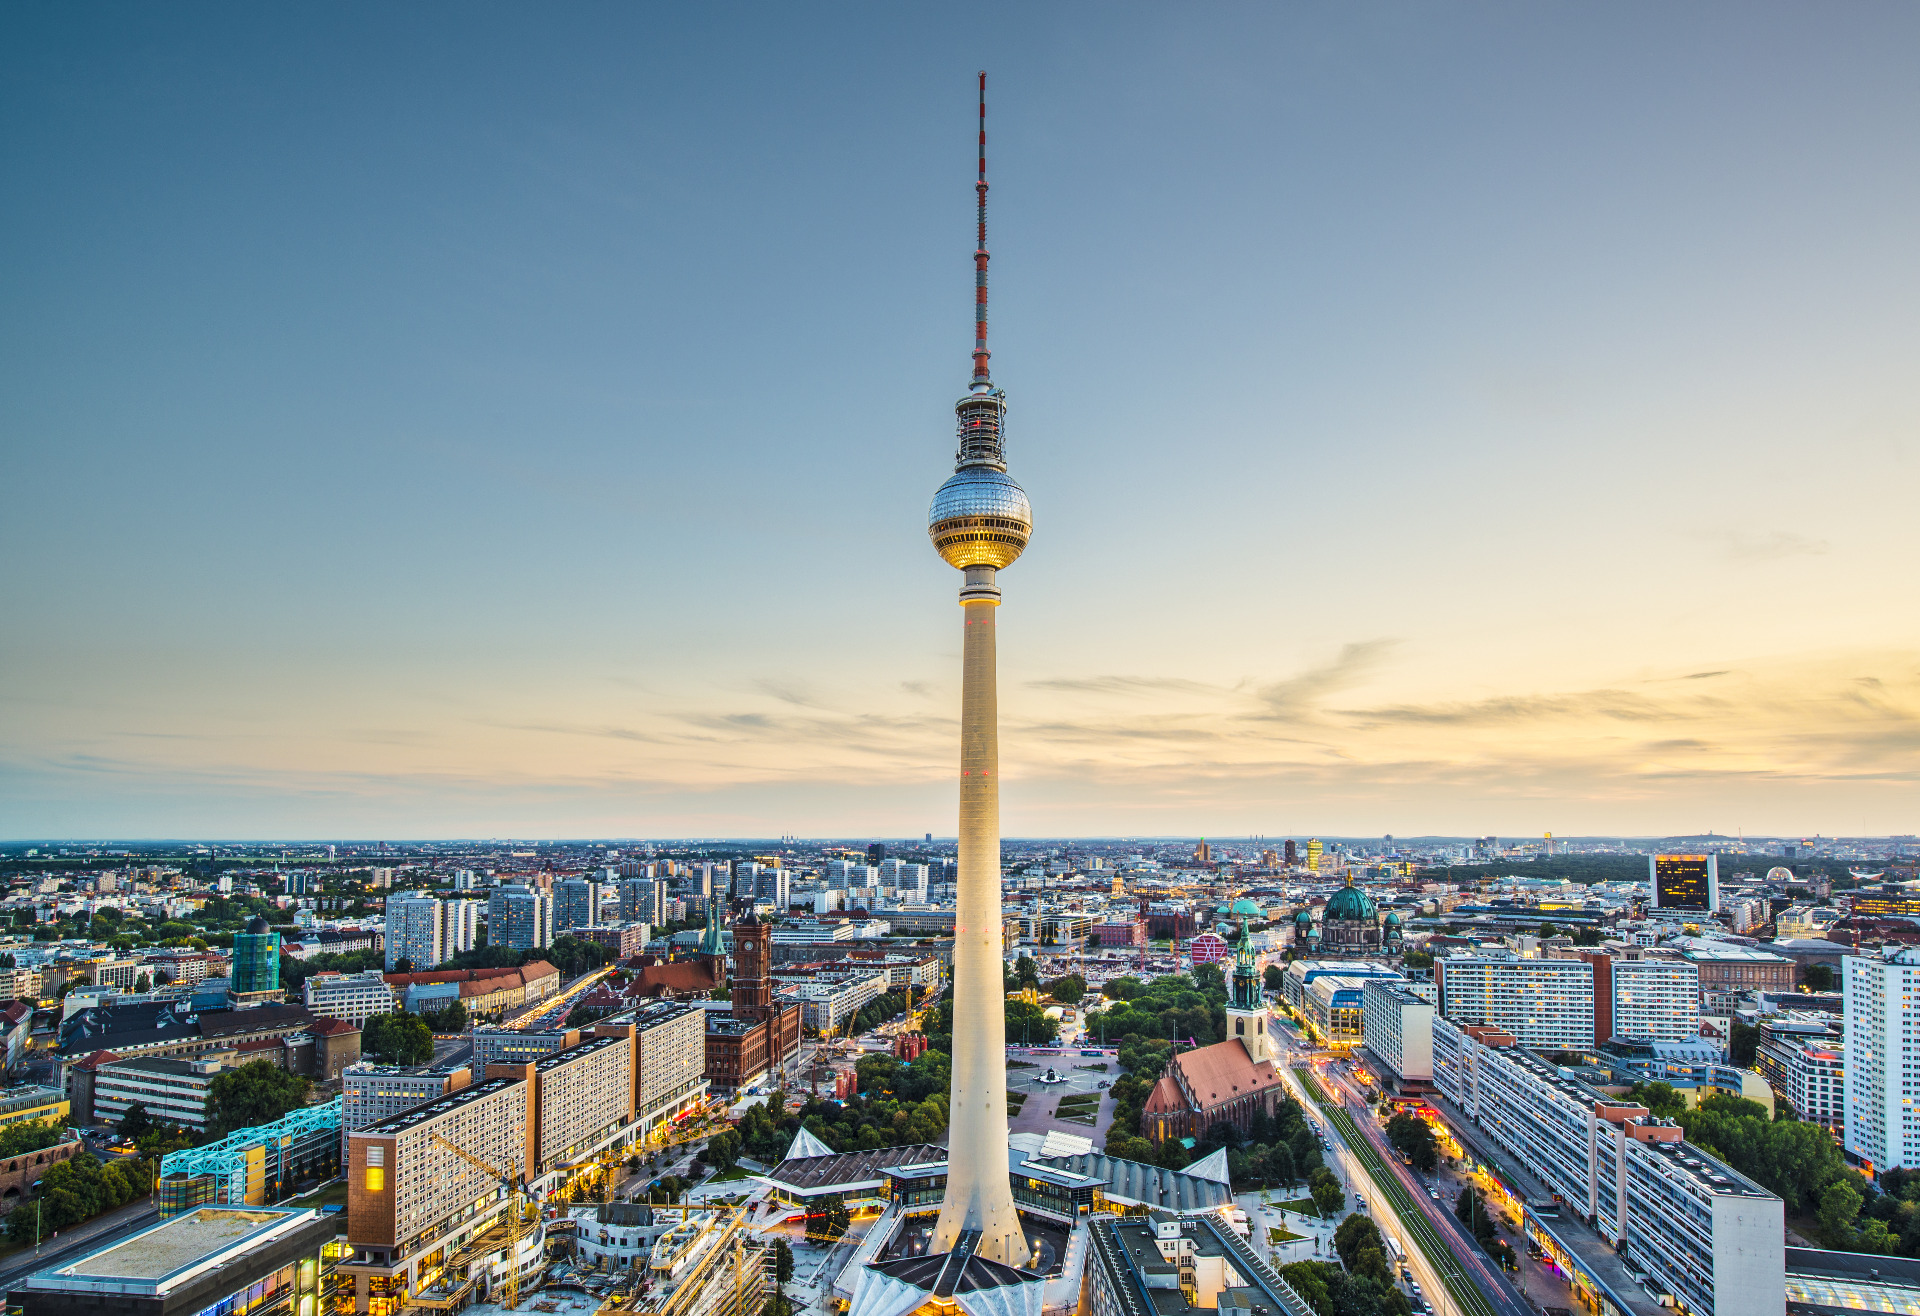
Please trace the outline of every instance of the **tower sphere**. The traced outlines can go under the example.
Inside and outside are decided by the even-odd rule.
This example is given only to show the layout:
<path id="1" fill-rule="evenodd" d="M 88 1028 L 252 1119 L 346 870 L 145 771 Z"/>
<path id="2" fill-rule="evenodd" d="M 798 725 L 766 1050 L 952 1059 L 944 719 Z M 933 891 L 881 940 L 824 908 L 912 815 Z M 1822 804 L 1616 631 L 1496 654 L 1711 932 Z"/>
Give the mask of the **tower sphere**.
<path id="1" fill-rule="evenodd" d="M 959 470 L 939 488 L 932 501 L 929 516 L 929 537 L 947 564 L 960 569 L 975 566 L 1003 568 L 1014 562 L 1026 548 L 1032 529 L 1031 509 L 1025 490 L 1005 472 L 986 466 L 967 466 Z"/>

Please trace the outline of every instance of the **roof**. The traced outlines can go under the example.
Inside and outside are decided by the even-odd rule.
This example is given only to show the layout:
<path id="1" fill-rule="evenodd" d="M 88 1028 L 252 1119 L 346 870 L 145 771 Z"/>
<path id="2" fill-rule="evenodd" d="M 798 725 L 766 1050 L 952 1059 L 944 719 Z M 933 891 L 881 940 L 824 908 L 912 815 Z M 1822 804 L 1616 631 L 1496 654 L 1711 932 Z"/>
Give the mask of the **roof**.
<path id="1" fill-rule="evenodd" d="M 1281 1078 L 1271 1062 L 1254 1063 L 1243 1042 L 1238 1038 L 1175 1055 L 1171 1062 L 1186 1079 L 1185 1088 L 1197 1101 L 1211 1105 L 1266 1091 L 1281 1084 Z"/>
<path id="2" fill-rule="evenodd" d="M 644 967 L 636 971 L 633 986 L 636 994 L 646 997 L 669 995 L 686 995 L 709 992 L 725 981 L 717 960 L 703 959 L 677 961 Z"/>
<path id="3" fill-rule="evenodd" d="M 350 1033 L 357 1034 L 363 1030 L 346 1020 L 328 1017 L 317 1020 L 312 1026 L 311 1030 L 317 1037 L 333 1037 Z"/>
<path id="4" fill-rule="evenodd" d="M 1035 1159 L 1043 1165 L 1106 1181 L 1106 1197 L 1182 1212 L 1206 1210 L 1232 1203 L 1228 1186 L 1190 1172 L 1169 1170 L 1159 1166 L 1092 1153 Z"/>
<path id="5" fill-rule="evenodd" d="M 109 1050 L 99 1050 L 88 1055 L 76 1063 L 73 1068 L 87 1072 L 97 1070 L 100 1065 L 116 1061 L 121 1058 Z"/>
<path id="6" fill-rule="evenodd" d="M 65 1266 L 43 1270 L 26 1279 L 23 1286 L 30 1289 L 90 1291 L 107 1294 L 163 1298 L 211 1270 L 226 1265 L 242 1253 L 313 1226 L 321 1226 L 330 1234 L 336 1226 L 313 1209 L 203 1207 L 174 1217 L 120 1240 L 89 1252 Z"/>
<path id="7" fill-rule="evenodd" d="M 200 1035 L 212 1037 L 277 1028 L 310 1027 L 317 1017 L 304 1006 L 284 1004 L 260 1006 L 242 1010 L 208 1011 L 198 1014 Z"/>
<path id="8" fill-rule="evenodd" d="M 881 1149 L 787 1159 L 763 1176 L 783 1187 L 804 1193 L 858 1186 L 879 1186 L 884 1180 L 884 1171 L 894 1166 L 947 1160 L 947 1150 L 931 1144 L 911 1144 Z"/>

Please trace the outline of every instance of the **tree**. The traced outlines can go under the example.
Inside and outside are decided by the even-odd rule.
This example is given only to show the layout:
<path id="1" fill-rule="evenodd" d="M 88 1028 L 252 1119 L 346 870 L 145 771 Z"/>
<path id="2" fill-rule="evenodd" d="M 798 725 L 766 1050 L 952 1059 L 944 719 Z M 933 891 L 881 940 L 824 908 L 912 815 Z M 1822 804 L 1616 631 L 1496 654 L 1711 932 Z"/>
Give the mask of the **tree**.
<path id="1" fill-rule="evenodd" d="M 1815 1218 L 1825 1241 L 1830 1247 L 1843 1248 L 1850 1246 L 1854 1238 L 1852 1225 L 1861 1208 L 1862 1195 L 1849 1183 L 1842 1179 L 1829 1184 L 1820 1193 Z"/>
<path id="2" fill-rule="evenodd" d="M 134 1141 L 152 1130 L 154 1125 L 144 1104 L 140 1102 L 133 1102 L 125 1111 L 118 1125 L 118 1131 L 120 1135 Z"/>
<path id="3" fill-rule="evenodd" d="M 1653 1116 L 1663 1118 L 1675 1118 L 1687 1109 L 1685 1100 L 1679 1091 L 1665 1082 L 1640 1082 L 1632 1085 L 1627 1094 L 1628 1098 L 1646 1106 Z"/>
<path id="4" fill-rule="evenodd" d="M 1038 967 L 1032 956 L 1023 954 L 1016 959 L 1014 975 L 1019 987 L 1037 987 L 1039 983 Z"/>
<path id="5" fill-rule="evenodd" d="M 433 1033 L 422 1018 L 402 1012 L 370 1016 L 362 1028 L 362 1049 L 368 1055 L 385 1063 L 412 1065 L 428 1063 L 433 1055 Z"/>
<path id="6" fill-rule="evenodd" d="M 421 1018 L 435 1034 L 453 1034 L 465 1032 L 470 1021 L 469 1013 L 460 1001 L 455 1000 L 440 1010 L 422 1012 Z"/>
<path id="7" fill-rule="evenodd" d="M 1284 983 L 1284 973 L 1278 965 L 1269 964 L 1266 968 L 1263 975 L 1263 984 L 1266 991 L 1277 994 L 1282 991 Z"/>
<path id="8" fill-rule="evenodd" d="M 148 972 L 143 971 L 137 975 L 134 986 L 134 993 L 143 994 L 150 992 L 152 988 L 151 977 Z"/>
<path id="9" fill-rule="evenodd" d="M 1076 973 L 1067 975 L 1046 984 L 1046 993 L 1055 1001 L 1068 1005 L 1077 1005 L 1085 995 L 1087 989 L 1084 977 Z"/>
<path id="10" fill-rule="evenodd" d="M 1551 922 L 1543 922 L 1538 928 L 1538 936 L 1542 941 L 1560 935 L 1560 931 L 1556 925 Z"/>
<path id="11" fill-rule="evenodd" d="M 1436 1167 L 1438 1160 L 1437 1142 L 1431 1129 L 1426 1122 L 1411 1114 L 1401 1113 L 1391 1117 L 1385 1129 L 1390 1143 L 1408 1157 L 1414 1167 L 1424 1172 L 1430 1172 Z"/>
<path id="12" fill-rule="evenodd" d="M 778 1239 L 775 1246 L 776 1283 L 784 1283 L 791 1279 L 794 1272 L 794 1262 L 790 1245 L 783 1239 Z"/>
<path id="13" fill-rule="evenodd" d="M 1834 973 L 1830 966 L 1816 963 L 1806 965 L 1802 973 L 1802 985 L 1808 992 L 1831 992 L 1834 988 Z"/>
<path id="14" fill-rule="evenodd" d="M 271 1123 L 304 1104 L 310 1087 L 309 1080 L 281 1069 L 268 1060 L 258 1060 L 217 1075 L 208 1086 L 208 1132 L 216 1139 L 239 1129 Z"/>
<path id="15" fill-rule="evenodd" d="M 1729 1041 L 1729 1060 L 1732 1065 L 1739 1068 L 1752 1068 L 1756 1061 L 1759 1031 L 1757 1026 L 1734 1021 L 1732 1025 Z"/>
<path id="16" fill-rule="evenodd" d="M 1345 1200 L 1345 1194 L 1336 1176 L 1322 1165 L 1309 1176 L 1309 1192 L 1321 1216 L 1328 1216 L 1339 1209 Z"/>

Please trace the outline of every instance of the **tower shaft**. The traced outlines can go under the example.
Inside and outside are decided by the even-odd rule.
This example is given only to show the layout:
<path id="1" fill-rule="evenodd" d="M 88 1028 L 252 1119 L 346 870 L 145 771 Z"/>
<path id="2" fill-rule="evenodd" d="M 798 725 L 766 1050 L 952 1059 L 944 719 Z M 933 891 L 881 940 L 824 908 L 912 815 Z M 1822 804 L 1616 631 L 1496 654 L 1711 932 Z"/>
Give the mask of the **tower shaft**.
<path id="1" fill-rule="evenodd" d="M 963 1231 L 980 1230 L 979 1256 L 1023 1268 L 1030 1258 L 1011 1193 L 1007 1157 L 1009 1126 L 1007 1115 L 997 728 L 997 659 L 995 630 L 996 588 L 992 598 L 965 599 L 963 665 L 957 903 L 954 952 L 953 1060 L 947 1183 L 930 1251 L 950 1252 Z"/>

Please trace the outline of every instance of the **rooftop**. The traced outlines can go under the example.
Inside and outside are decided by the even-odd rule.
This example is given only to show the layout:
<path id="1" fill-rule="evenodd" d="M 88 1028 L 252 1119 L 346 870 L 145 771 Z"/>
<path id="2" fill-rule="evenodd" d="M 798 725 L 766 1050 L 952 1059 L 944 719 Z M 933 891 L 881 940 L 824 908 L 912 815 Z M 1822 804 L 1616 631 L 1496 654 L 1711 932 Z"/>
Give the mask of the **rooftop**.
<path id="1" fill-rule="evenodd" d="M 319 1212 L 308 1209 L 205 1207 L 173 1218 L 91 1252 L 65 1266 L 41 1271 L 25 1281 L 26 1288 L 76 1290 L 162 1296 L 203 1271 L 226 1264 L 236 1253 L 322 1219 Z"/>
<path id="2" fill-rule="evenodd" d="M 523 1083 L 520 1078 L 502 1078 L 489 1079 L 413 1108 L 352 1133 L 348 1136 L 390 1136 L 408 1131 L 423 1123 L 453 1112 L 464 1106 L 492 1097 L 507 1089 Z"/>

